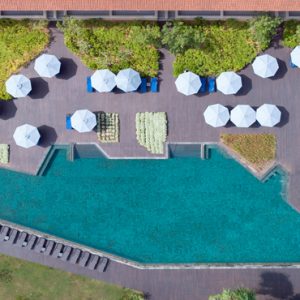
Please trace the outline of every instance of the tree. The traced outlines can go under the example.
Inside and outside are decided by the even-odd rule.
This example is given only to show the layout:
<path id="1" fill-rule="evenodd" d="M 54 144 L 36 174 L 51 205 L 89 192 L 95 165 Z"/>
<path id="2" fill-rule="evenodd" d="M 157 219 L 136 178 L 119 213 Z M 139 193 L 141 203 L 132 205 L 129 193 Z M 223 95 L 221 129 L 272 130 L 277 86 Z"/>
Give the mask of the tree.
<path id="1" fill-rule="evenodd" d="M 239 288 L 234 290 L 230 289 L 224 289 L 222 293 L 221 294 L 213 295 L 209 297 L 209 300 L 254 300 L 256 299 L 254 291 L 246 288 Z"/>
<path id="2" fill-rule="evenodd" d="M 250 30 L 253 36 L 253 39 L 257 42 L 260 49 L 263 50 L 267 48 L 269 46 L 272 36 L 276 34 L 276 30 L 281 23 L 282 22 L 281 18 L 277 17 L 272 17 L 267 15 L 263 15 L 255 18 L 250 21 Z"/>
<path id="3" fill-rule="evenodd" d="M 201 26 L 197 26 L 187 25 L 184 22 L 178 21 L 174 22 L 168 22 L 163 26 L 162 31 L 162 43 L 167 46 L 170 51 L 174 54 L 178 54 L 183 53 L 187 50 L 193 48 L 195 49 L 200 48 L 201 44 L 204 43 L 204 34 Z"/>

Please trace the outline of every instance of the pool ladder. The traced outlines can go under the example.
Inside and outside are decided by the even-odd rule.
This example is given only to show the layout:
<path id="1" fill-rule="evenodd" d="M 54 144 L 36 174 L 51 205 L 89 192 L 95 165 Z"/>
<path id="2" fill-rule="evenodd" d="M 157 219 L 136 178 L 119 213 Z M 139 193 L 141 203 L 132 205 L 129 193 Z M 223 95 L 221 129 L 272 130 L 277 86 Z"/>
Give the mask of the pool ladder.
<path id="1" fill-rule="evenodd" d="M 69 146 L 68 156 L 68 160 L 73 162 L 74 160 L 74 152 L 75 144 L 73 143 L 72 142 Z"/>
<path id="2" fill-rule="evenodd" d="M 202 160 L 204 160 L 208 158 L 207 155 L 207 149 L 206 144 L 202 143 L 199 145 L 201 145 L 200 148 L 200 156 Z"/>

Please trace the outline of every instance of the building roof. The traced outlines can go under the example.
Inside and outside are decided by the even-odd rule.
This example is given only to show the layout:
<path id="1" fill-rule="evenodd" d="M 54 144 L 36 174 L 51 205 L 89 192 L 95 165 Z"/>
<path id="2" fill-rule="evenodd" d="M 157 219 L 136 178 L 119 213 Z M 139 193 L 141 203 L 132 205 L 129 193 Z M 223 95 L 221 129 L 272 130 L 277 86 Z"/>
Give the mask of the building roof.
<path id="1" fill-rule="evenodd" d="M 300 11 L 300 1 L 296 0 L 0 0 L 0 10 L 191 10 L 207 10 L 211 11 L 222 10 L 229 11 L 233 10 L 242 11 Z"/>

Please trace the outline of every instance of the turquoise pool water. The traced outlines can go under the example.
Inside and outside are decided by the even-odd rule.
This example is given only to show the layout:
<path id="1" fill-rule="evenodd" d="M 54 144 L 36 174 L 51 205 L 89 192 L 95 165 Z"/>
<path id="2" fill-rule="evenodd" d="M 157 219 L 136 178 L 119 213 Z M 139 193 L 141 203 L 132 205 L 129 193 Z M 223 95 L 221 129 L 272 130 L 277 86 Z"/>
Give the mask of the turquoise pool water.
<path id="1" fill-rule="evenodd" d="M 0 218 L 93 247 L 140 262 L 151 263 L 185 263 L 200 262 L 204 263 L 239 262 L 300 262 L 300 215 L 289 206 L 281 196 L 283 178 L 279 174 L 270 178 L 265 184 L 259 181 L 233 160 L 226 157 L 217 149 L 213 149 L 210 159 L 203 161 L 197 158 L 175 158 L 167 160 L 107 160 L 102 158 L 78 159 L 72 162 L 66 160 L 66 152 L 62 150 L 57 151 L 45 176 L 35 177 L 4 170 L 0 170 Z"/>

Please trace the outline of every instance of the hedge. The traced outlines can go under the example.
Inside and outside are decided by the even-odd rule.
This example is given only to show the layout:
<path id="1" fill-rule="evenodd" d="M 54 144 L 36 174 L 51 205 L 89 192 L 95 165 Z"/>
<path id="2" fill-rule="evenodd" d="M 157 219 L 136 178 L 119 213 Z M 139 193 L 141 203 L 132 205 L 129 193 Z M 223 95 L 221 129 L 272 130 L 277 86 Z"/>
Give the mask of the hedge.
<path id="1" fill-rule="evenodd" d="M 296 20 L 289 20 L 284 23 L 283 41 L 283 45 L 287 47 L 293 48 L 299 45 L 300 43 L 300 22 Z"/>

